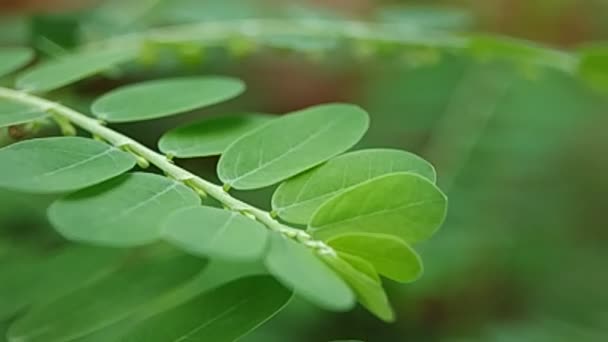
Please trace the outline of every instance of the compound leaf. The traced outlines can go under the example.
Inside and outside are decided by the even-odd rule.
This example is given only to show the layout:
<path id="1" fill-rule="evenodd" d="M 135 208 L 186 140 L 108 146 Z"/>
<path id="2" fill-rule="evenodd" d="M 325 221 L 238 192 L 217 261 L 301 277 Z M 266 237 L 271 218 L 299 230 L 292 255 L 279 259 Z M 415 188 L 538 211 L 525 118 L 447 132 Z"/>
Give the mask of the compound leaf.
<path id="1" fill-rule="evenodd" d="M 50 137 L 23 141 L 0 149 L 0 158 L 4 164 L 0 171 L 0 187 L 21 191 L 42 193 L 63 192 L 77 190 L 102 182 L 126 172 L 135 165 L 135 160 L 131 155 L 105 143 L 90 139 L 78 137 Z"/>
<path id="2" fill-rule="evenodd" d="M 34 57 L 34 53 L 32 49 L 24 47 L 4 47 L 0 49 L 0 77 L 4 76 L 17 70 L 25 65 L 31 61 Z"/>
<path id="3" fill-rule="evenodd" d="M 198 206 L 177 210 L 165 222 L 162 235 L 164 239 L 181 248 L 191 253 L 202 256 L 208 256 L 212 258 L 219 258 L 243 260 L 254 260 L 260 257 L 265 248 L 268 234 L 266 228 L 260 223 L 237 212 L 210 207 Z"/>
<path id="4" fill-rule="evenodd" d="M 0 98 L 0 128 L 24 123 L 45 117 L 49 114 L 36 107 L 35 107 L 5 98 Z"/>
<path id="5" fill-rule="evenodd" d="M 363 183 L 334 197 L 323 204 L 315 213 L 308 228 L 316 238 L 326 240 L 333 236 L 356 232 L 364 232 L 393 235 L 407 242 L 412 243 L 426 239 L 434 233 L 442 223 L 446 214 L 447 200 L 444 194 L 430 181 L 416 174 L 410 173 L 394 173 L 379 177 Z"/>
<path id="6" fill-rule="evenodd" d="M 92 106 L 92 111 L 98 118 L 110 122 L 129 122 L 160 118 L 192 110 L 224 101 L 234 97 L 243 92 L 245 87 L 243 82 L 237 79 L 224 77 L 183 77 L 178 78 L 155 80 L 121 87 L 106 94 L 95 101 Z"/>
<path id="7" fill-rule="evenodd" d="M 367 233 L 353 233 L 335 236 L 331 238 L 326 242 L 337 251 L 349 255 L 361 257 L 371 264 L 379 273 L 393 280 L 401 282 L 409 282 L 418 278 L 421 274 L 423 269 L 421 260 L 417 253 L 406 243 L 402 240 L 393 236 Z"/>
<path id="8" fill-rule="evenodd" d="M 259 114 L 245 114 L 232 116 L 212 118 L 207 118 L 197 122 L 176 128 L 163 135 L 159 142 L 159 149 L 166 154 L 181 158 L 204 157 L 208 156 L 219 155 L 225 151 L 228 146 L 242 136 L 263 124 L 267 123 L 274 116 Z"/>
<path id="9" fill-rule="evenodd" d="M 368 114 L 357 106 L 344 104 L 327 104 L 309 108 L 283 116 L 245 135 L 228 147 L 220 159 L 218 167 L 219 178 L 226 184 L 237 189 L 251 189 L 260 188 L 274 184 L 311 168 L 348 149 L 358 142 L 368 127 Z"/>
<path id="10" fill-rule="evenodd" d="M 324 202 L 340 193 L 368 180 L 385 174 L 397 172 L 409 172 L 416 173 L 434 182 L 436 176 L 433 166 L 423 159 L 409 152 L 389 149 L 371 149 L 352 152 L 339 156 L 312 170 L 288 180 L 280 185 L 272 197 L 272 206 L 279 216 L 287 221 L 300 224 L 308 224 L 313 214 Z"/>
<path id="11" fill-rule="evenodd" d="M 17 87 L 27 91 L 44 92 L 56 89 L 94 75 L 118 65 L 135 59 L 137 53 L 136 49 L 124 48 L 118 49 L 100 49 L 93 51 L 84 51 L 71 54 L 52 60 L 29 69 L 19 76 L 16 81 Z"/>
<path id="12" fill-rule="evenodd" d="M 151 318 L 136 326 L 132 332 L 125 337 L 122 341 L 147 341 L 151 342 L 180 341 L 208 341 L 227 342 L 236 340 L 248 333 L 272 317 L 285 306 L 291 297 L 291 293 L 270 276 L 253 276 L 236 280 L 207 292 L 185 303 Z"/>
<path id="13" fill-rule="evenodd" d="M 343 280 L 325 264 L 313 250 L 284 237 L 280 234 L 271 234 L 270 243 L 270 248 L 266 257 L 265 263 L 270 273 L 288 287 L 293 289 L 299 295 L 319 306 L 329 310 L 342 311 L 350 309 L 354 305 L 355 299 L 353 293 Z"/>
<path id="14" fill-rule="evenodd" d="M 159 239 L 162 223 L 174 210 L 200 204 L 200 198 L 195 192 L 179 182 L 157 175 L 146 173 L 129 173 L 100 184 L 69 195 L 53 203 L 49 209 L 48 215 L 51 222 L 60 234 L 68 239 L 102 245 L 123 247 L 143 245 Z"/>

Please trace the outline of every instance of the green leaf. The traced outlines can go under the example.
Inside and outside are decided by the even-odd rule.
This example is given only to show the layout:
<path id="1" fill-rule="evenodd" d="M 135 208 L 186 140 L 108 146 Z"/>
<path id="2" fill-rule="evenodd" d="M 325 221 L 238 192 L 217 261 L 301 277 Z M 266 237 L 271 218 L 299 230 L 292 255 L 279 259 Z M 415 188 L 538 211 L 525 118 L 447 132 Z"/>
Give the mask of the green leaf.
<path id="1" fill-rule="evenodd" d="M 287 221 L 300 224 L 307 224 L 316 210 L 327 200 L 365 181 L 385 174 L 397 172 L 410 172 L 418 174 L 434 182 L 436 176 L 433 166 L 420 157 L 404 151 L 387 149 L 371 149 L 352 152 L 339 156 L 316 168 L 286 181 L 279 186 L 272 198 L 272 206 L 279 216 Z"/>
<path id="2" fill-rule="evenodd" d="M 164 239 L 181 248 L 191 253 L 202 256 L 208 256 L 212 258 L 218 258 L 242 260 L 254 260 L 260 257 L 266 245 L 267 235 L 267 230 L 262 224 L 239 213 L 232 211 L 209 207 L 198 206 L 179 210 L 173 213 L 165 222 L 162 235 Z"/>
<path id="3" fill-rule="evenodd" d="M 49 114 L 36 107 L 35 107 L 5 98 L 0 98 L 0 128 L 24 123 L 45 117 Z"/>
<path id="4" fill-rule="evenodd" d="M 24 66 L 32 60 L 34 56 L 34 52 L 30 48 L 22 47 L 2 47 L 0 50 L 0 77 L 6 75 L 15 71 Z"/>
<path id="5" fill-rule="evenodd" d="M 319 164 L 348 149 L 358 142 L 367 129 L 369 120 L 367 113 L 357 106 L 344 104 L 327 104 L 309 108 L 280 117 L 244 136 L 229 146 L 220 159 L 218 167 L 219 178 L 226 184 L 237 189 L 254 189 L 271 185 L 293 176 Z"/>
<path id="6" fill-rule="evenodd" d="M 44 92 L 53 90 L 78 81 L 94 75 L 118 65 L 135 59 L 137 52 L 135 49 L 122 47 L 121 49 L 98 49 L 94 51 L 88 51 L 78 52 L 55 59 L 29 69 L 17 78 L 17 87 L 26 91 Z"/>
<path id="7" fill-rule="evenodd" d="M 358 270 L 347 262 L 336 256 L 328 255 L 324 255 L 323 258 L 329 265 L 345 279 L 355 292 L 360 303 L 376 316 L 385 321 L 390 322 L 394 321 L 394 314 L 381 283 L 370 277 L 365 273 Z M 365 262 L 362 259 L 359 263 Z"/>
<path id="8" fill-rule="evenodd" d="M 594 45 L 583 48 L 580 53 L 580 62 L 578 66 L 578 71 L 582 78 L 588 81 L 593 86 L 604 90 L 608 90 L 608 44 L 602 45 Z"/>
<path id="9" fill-rule="evenodd" d="M 353 307 L 355 299 L 353 293 L 343 280 L 325 264 L 313 250 L 284 237 L 280 234 L 272 233 L 270 239 L 270 248 L 266 257 L 265 263 L 270 273 L 288 287 L 294 289 L 297 294 L 325 309 L 336 311 L 344 311 Z"/>
<path id="10" fill-rule="evenodd" d="M 145 341 L 149 342 L 182 341 L 200 341 L 227 342 L 234 341 L 253 330 L 268 320 L 284 307 L 291 297 L 291 293 L 272 278 L 267 276 L 254 276 L 237 280 L 204 293 L 196 298 L 168 311 L 153 317 L 136 326 L 134 330 L 121 341 L 131 341 L 136 342 Z"/>
<path id="11" fill-rule="evenodd" d="M 107 144 L 92 139 L 77 137 L 52 137 L 23 141 L 0 149 L 0 159 L 4 165 L 0 170 L 0 187 L 21 191 L 41 193 L 64 192 L 80 189 L 102 182 L 126 172 L 135 165 L 135 160 L 131 155 Z"/>
<path id="12" fill-rule="evenodd" d="M 49 209 L 48 215 L 51 222 L 60 234 L 68 239 L 102 245 L 123 247 L 143 245 L 157 240 L 160 236 L 161 224 L 174 210 L 200 204 L 200 198 L 196 193 L 181 183 L 161 176 L 147 173 L 130 173 L 69 195 L 53 203 Z"/>
<path id="13" fill-rule="evenodd" d="M 232 98 L 243 92 L 245 88 L 244 83 L 237 79 L 222 77 L 185 77 L 179 78 L 155 80 L 121 87 L 106 94 L 95 101 L 92 105 L 92 111 L 98 118 L 110 122 L 129 122 L 160 118 L 215 104 Z"/>
<path id="14" fill-rule="evenodd" d="M 183 255 L 168 256 L 163 253 L 127 265 L 100 280 L 36 308 L 30 311 L 11 326 L 8 333 L 9 341 L 48 342 L 70 341 L 89 334 L 126 319 L 151 300 L 183 284 L 197 274 L 204 265 L 204 260 Z"/>
<path id="15" fill-rule="evenodd" d="M 166 154 L 181 158 L 204 157 L 208 156 L 219 155 L 224 152 L 229 145 L 245 134 L 262 125 L 268 122 L 273 116 L 261 114 L 244 114 L 232 116 L 211 118 L 207 118 L 191 124 L 186 125 L 173 129 L 162 136 L 159 142 L 159 149 Z"/>
<path id="16" fill-rule="evenodd" d="M 427 239 L 439 228 L 445 217 L 447 206 L 447 200 L 444 194 L 430 181 L 418 175 L 410 173 L 395 173 L 382 176 L 363 183 L 329 200 L 322 205 L 313 216 L 309 229 L 315 237 L 325 240 L 337 235 L 358 232 L 363 232 L 393 235 L 407 242 L 411 243 Z"/>
<path id="17" fill-rule="evenodd" d="M 393 280 L 401 282 L 410 282 L 418 278 L 422 273 L 423 269 L 421 259 L 415 251 L 401 239 L 389 235 L 385 235 L 365 233 L 353 233 L 336 236 L 326 241 L 329 245 L 339 252 L 363 258 L 372 265 L 381 274 Z"/>
<path id="18" fill-rule="evenodd" d="M 349 263 L 351 266 L 360 272 L 363 273 L 368 277 L 374 280 L 379 283 L 381 283 L 380 277 L 373 265 L 367 261 L 360 257 L 338 251 L 336 251 L 338 257 Z"/>

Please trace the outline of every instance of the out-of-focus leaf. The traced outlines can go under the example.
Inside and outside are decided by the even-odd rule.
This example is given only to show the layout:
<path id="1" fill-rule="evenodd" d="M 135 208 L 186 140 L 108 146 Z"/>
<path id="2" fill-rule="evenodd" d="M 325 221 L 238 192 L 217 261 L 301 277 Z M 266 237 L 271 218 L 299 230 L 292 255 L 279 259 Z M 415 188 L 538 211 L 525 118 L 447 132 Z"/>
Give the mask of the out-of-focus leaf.
<path id="1" fill-rule="evenodd" d="M 604 45 L 591 46 L 583 48 L 580 52 L 580 60 L 578 68 L 579 74 L 592 85 L 604 90 L 608 91 L 608 44 Z"/>
<path id="2" fill-rule="evenodd" d="M 367 129 L 369 120 L 366 112 L 357 106 L 342 104 L 328 104 L 313 107 L 292 113 L 277 119 L 244 136 L 229 146 L 220 159 L 218 169 L 219 178 L 226 184 L 237 189 L 251 189 L 260 188 L 274 184 L 317 165 L 353 146 L 362 136 Z"/>
<path id="3" fill-rule="evenodd" d="M 0 187 L 21 191 L 39 193 L 65 192 L 81 189 L 102 182 L 126 172 L 135 165 L 135 160 L 131 155 L 107 144 L 91 139 L 76 137 L 50 137 L 23 141 L 0 149 L 0 157 L 4 165 L 0 170 Z"/>
<path id="4" fill-rule="evenodd" d="M 125 86 L 114 90 L 97 99 L 92 105 L 92 112 L 100 119 L 111 122 L 128 122 L 146 120 L 164 117 L 215 104 L 232 98 L 243 92 L 245 88 L 244 83 L 237 79 L 222 77 L 185 77 L 181 78 L 154 80 Z"/>
<path id="5" fill-rule="evenodd" d="M 405 7 L 391 6 L 382 7 L 377 11 L 376 15 L 380 21 L 398 25 L 397 27 L 402 26 L 404 30 L 430 30 L 434 29 L 449 30 L 460 30 L 467 29 L 472 25 L 473 21 L 471 14 L 461 9 L 445 7 L 425 7 L 411 6 Z"/>
<path id="6" fill-rule="evenodd" d="M 0 50 L 0 77 L 1 77 L 17 70 L 25 65 L 31 61 L 34 56 L 34 52 L 30 48 L 22 47 L 2 47 Z"/>
<path id="7" fill-rule="evenodd" d="M 36 107 L 34 107 L 6 98 L 0 98 L 0 128 L 25 123 L 34 120 L 42 118 L 48 115 L 48 114 Z"/>
<path id="8" fill-rule="evenodd" d="M 146 173 L 130 173 L 69 195 L 53 203 L 49 209 L 49 219 L 59 233 L 71 240 L 103 245 L 124 247 L 143 245 L 157 240 L 160 236 L 161 224 L 174 210 L 200 204 L 200 197 L 195 192 L 179 182 L 157 175 Z"/>

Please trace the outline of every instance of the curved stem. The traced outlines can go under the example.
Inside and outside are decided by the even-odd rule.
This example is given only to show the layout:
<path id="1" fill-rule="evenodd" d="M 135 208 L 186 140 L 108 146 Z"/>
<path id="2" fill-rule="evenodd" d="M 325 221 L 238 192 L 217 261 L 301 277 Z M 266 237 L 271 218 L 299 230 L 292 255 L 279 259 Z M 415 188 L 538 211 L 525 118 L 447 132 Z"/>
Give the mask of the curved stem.
<path id="1" fill-rule="evenodd" d="M 107 127 L 100 121 L 58 103 L 29 94 L 8 88 L 0 87 L 0 98 L 5 98 L 25 104 L 36 107 L 54 116 L 67 121 L 116 147 L 124 149 L 144 159 L 161 170 L 168 176 L 198 190 L 202 191 L 217 200 L 231 210 L 241 212 L 264 224 L 267 228 L 285 235 L 300 242 L 305 245 L 325 253 L 333 253 L 332 249 L 321 241 L 312 240 L 309 234 L 304 231 L 287 226 L 274 219 L 271 214 L 233 197 L 220 186 L 212 183 L 176 165 L 167 157 L 149 148 L 129 137 Z"/>

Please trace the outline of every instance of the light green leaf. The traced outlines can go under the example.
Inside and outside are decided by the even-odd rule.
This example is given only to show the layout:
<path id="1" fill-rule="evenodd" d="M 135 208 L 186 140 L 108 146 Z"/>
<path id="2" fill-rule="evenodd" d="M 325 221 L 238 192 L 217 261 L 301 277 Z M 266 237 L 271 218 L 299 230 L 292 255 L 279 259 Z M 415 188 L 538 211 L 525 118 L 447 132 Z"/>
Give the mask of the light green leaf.
<path id="1" fill-rule="evenodd" d="M 98 118 L 110 122 L 129 122 L 160 118 L 215 104 L 232 98 L 243 92 L 245 88 L 244 83 L 237 79 L 222 77 L 185 77 L 179 78 L 155 80 L 121 87 L 106 94 L 95 101 L 92 105 L 92 111 Z"/>
<path id="2" fill-rule="evenodd" d="M 86 242 L 101 245 L 125 247 L 143 245 L 159 239 L 162 223 L 174 210 L 200 204 L 200 198 L 196 193 L 181 183 L 161 176 L 147 173 L 130 173 L 69 195 L 53 203 L 49 209 L 48 215 L 51 222 L 60 234 L 70 240 Z"/>
<path id="3" fill-rule="evenodd" d="M 314 215 L 308 228 L 316 238 L 326 240 L 333 236 L 349 233 L 362 232 L 393 235 L 407 242 L 411 243 L 427 239 L 439 228 L 445 217 L 447 206 L 447 200 L 444 194 L 431 182 L 421 176 L 411 173 L 395 173 L 382 176 L 363 183 L 325 202 Z"/>
<path id="4" fill-rule="evenodd" d="M 272 278 L 267 276 L 254 276 L 237 280 L 204 293 L 194 299 L 145 321 L 137 326 L 122 340 L 135 342 L 197 341 L 229 342 L 237 340 L 267 321 L 285 306 L 291 297 L 291 293 Z"/>
<path id="5" fill-rule="evenodd" d="M 348 149 L 358 142 L 367 129 L 369 120 L 366 112 L 357 106 L 344 104 L 327 104 L 313 107 L 292 113 L 279 118 L 242 137 L 231 145 L 221 157 L 218 166 L 218 176 L 225 184 L 238 189 L 253 189 L 272 185 L 315 166 Z"/>
<path id="6" fill-rule="evenodd" d="M 162 136 L 159 142 L 159 149 L 166 154 L 181 158 L 201 157 L 219 155 L 225 151 L 228 146 L 242 136 L 256 128 L 268 122 L 273 116 L 261 114 L 244 114 L 232 116 L 211 118 L 207 118 L 200 121 L 173 129 Z"/>
<path id="7" fill-rule="evenodd" d="M 47 113 L 36 107 L 33 107 L 23 103 L 4 98 L 0 98 L 0 128 L 25 123 L 34 120 L 42 118 L 48 115 Z"/>
<path id="8" fill-rule="evenodd" d="M 401 239 L 388 235 L 373 234 L 367 233 L 353 233 L 335 236 L 326 241 L 329 245 L 339 252 L 363 258 L 372 265 L 381 274 L 393 280 L 401 282 L 410 282 L 418 278 L 422 273 L 422 263 L 420 258 L 414 250 Z"/>
<path id="9" fill-rule="evenodd" d="M 16 83 L 18 88 L 28 91 L 44 92 L 56 89 L 94 75 L 120 64 L 133 60 L 137 56 L 137 52 L 134 48 L 123 47 L 120 49 L 100 49 L 93 51 L 88 51 L 78 52 L 55 59 L 29 69 L 18 77 Z"/>
<path id="10" fill-rule="evenodd" d="M 329 265 L 345 279 L 355 292 L 360 303 L 376 316 L 385 321 L 390 322 L 394 321 L 394 314 L 381 283 L 370 277 L 367 274 L 360 271 L 347 262 L 336 256 L 328 255 L 324 255 L 323 258 Z M 365 262 L 362 259 L 359 263 Z"/>
<path id="11" fill-rule="evenodd" d="M 600 44 L 598 45 L 593 45 L 583 48 L 580 52 L 580 62 L 578 66 L 578 71 L 582 78 L 588 81 L 593 86 L 606 91 L 608 90 L 608 44 Z"/>
<path id="12" fill-rule="evenodd" d="M 307 224 L 316 210 L 327 200 L 365 181 L 385 174 L 397 172 L 410 172 L 418 174 L 434 182 L 436 176 L 433 166 L 422 158 L 408 152 L 389 149 L 371 149 L 352 152 L 339 156 L 312 170 L 288 180 L 280 185 L 272 197 L 272 206 L 279 216 L 287 221 L 300 224 Z"/>
<path id="13" fill-rule="evenodd" d="M 41 193 L 64 192 L 81 189 L 104 181 L 119 175 L 131 169 L 135 164 L 134 158 L 127 153 L 107 144 L 91 139 L 76 137 L 52 137 L 23 141 L 0 149 L 0 159 L 4 163 L 0 171 L 0 187 L 21 191 Z"/>
<path id="14" fill-rule="evenodd" d="M 340 277 L 327 266 L 314 251 L 275 232 L 270 239 L 270 249 L 265 259 L 265 263 L 270 273 L 288 287 L 294 289 L 297 294 L 317 305 L 328 310 L 343 311 L 350 309 L 354 305 L 355 299 L 353 293 Z"/>
<path id="15" fill-rule="evenodd" d="M 4 76 L 15 71 L 24 66 L 32 60 L 34 56 L 34 52 L 30 48 L 22 47 L 2 47 L 0 50 L 0 77 Z"/>
<path id="16" fill-rule="evenodd" d="M 380 277 L 373 265 L 367 261 L 360 257 L 338 251 L 336 251 L 338 257 L 349 263 L 351 266 L 360 272 L 365 274 L 368 277 L 379 283 L 381 283 Z"/>
<path id="17" fill-rule="evenodd" d="M 162 235 L 164 239 L 181 248 L 193 254 L 215 258 L 246 260 L 254 260 L 259 258 L 264 250 L 268 234 L 266 228 L 260 223 L 237 212 L 209 207 L 197 206 L 178 210 L 173 213 L 165 222 Z"/>
<path id="18" fill-rule="evenodd" d="M 152 257 L 148 256 L 144 261 L 136 260 L 111 274 L 91 284 L 29 311 L 26 315 L 17 320 L 9 329 L 8 337 L 11 342 L 25 341 L 32 342 L 59 342 L 70 341 L 89 334 L 126 319 L 149 301 L 183 284 L 197 274 L 204 265 L 204 261 L 197 258 L 181 255 L 168 256 L 164 253 Z"/>

